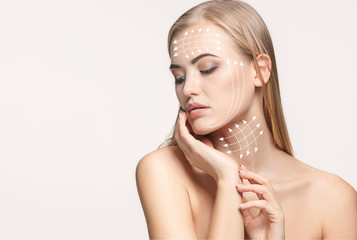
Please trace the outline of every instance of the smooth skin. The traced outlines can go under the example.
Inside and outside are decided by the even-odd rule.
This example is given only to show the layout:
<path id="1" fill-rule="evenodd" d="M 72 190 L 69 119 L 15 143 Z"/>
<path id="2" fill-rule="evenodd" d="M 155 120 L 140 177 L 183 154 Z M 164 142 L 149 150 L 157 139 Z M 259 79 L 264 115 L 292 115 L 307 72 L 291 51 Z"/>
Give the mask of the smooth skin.
<path id="1" fill-rule="evenodd" d="M 172 150 L 179 154 L 178 162 L 174 166 L 170 166 L 170 160 L 156 158 L 146 157 L 140 161 L 137 171 L 137 178 L 139 193 L 142 199 L 143 207 L 147 220 L 150 238 L 165 238 L 194 239 L 198 238 L 219 239 L 242 239 L 244 235 L 243 220 L 241 212 L 239 210 L 239 205 L 242 201 L 236 190 L 235 186 L 241 182 L 238 175 L 239 166 L 235 160 L 229 156 L 213 148 L 208 139 L 203 140 L 202 142 L 197 140 L 190 134 L 186 124 L 187 119 L 186 114 L 182 112 L 179 117 L 175 138 L 181 149 Z M 214 203 L 210 206 L 209 217 L 205 221 L 207 224 L 202 232 L 197 232 L 195 224 L 194 215 L 192 215 L 192 198 L 182 175 L 186 175 L 186 181 L 191 181 L 189 175 L 193 176 L 200 175 L 207 179 L 213 188 L 211 192 L 211 202 Z M 155 190 L 155 194 L 150 190 L 154 186 Z M 165 174 L 161 174 L 160 171 L 165 171 Z M 156 152 L 160 155 L 160 151 Z"/>
<path id="2" fill-rule="evenodd" d="M 174 63 L 181 67 L 173 75 L 185 75 L 185 81 L 175 87 L 180 104 L 185 109 L 189 101 L 198 101 L 209 105 L 211 110 L 201 118 L 193 119 L 185 112 L 180 113 L 176 128 L 175 138 L 179 146 L 164 147 L 146 155 L 139 161 L 136 174 L 138 190 L 147 223 L 150 239 L 244 239 L 357 239 L 357 193 L 352 187 L 338 176 L 318 170 L 305 164 L 277 148 L 265 122 L 263 110 L 261 85 L 258 70 L 262 75 L 265 82 L 269 81 L 271 61 L 267 55 L 258 56 L 259 69 L 255 68 L 254 64 L 245 61 L 246 96 L 239 115 L 234 120 L 246 119 L 256 115 L 265 131 L 260 140 L 259 151 L 243 159 L 236 156 L 223 153 L 217 146 L 218 136 L 224 136 L 224 129 L 213 129 L 209 137 L 198 140 L 190 134 L 191 128 L 196 132 L 205 133 L 206 129 L 204 123 L 220 115 L 219 111 L 230 102 L 219 102 L 221 98 L 216 98 L 217 90 L 229 92 L 230 80 L 222 67 L 227 58 L 234 59 L 244 58 L 229 46 L 222 43 L 224 50 L 214 53 L 218 58 L 205 57 L 193 64 L 182 56 L 175 59 Z M 211 66 L 215 64 L 221 66 L 209 76 L 201 74 L 203 66 Z M 211 23 L 201 22 L 198 27 L 215 29 Z"/>
<path id="3" fill-rule="evenodd" d="M 219 188 L 213 178 L 190 165 L 178 146 L 161 148 L 143 157 L 137 166 L 137 185 L 147 222 L 150 239 L 209 239 L 208 233 L 212 228 L 211 218 L 218 205 L 215 201 L 219 193 L 217 189 Z M 285 239 L 357 239 L 357 193 L 351 186 L 338 176 L 315 169 L 289 156 L 284 156 L 287 158 L 281 160 L 282 167 L 277 167 L 275 174 L 270 175 L 274 181 L 269 181 L 275 193 L 277 200 L 284 210 L 285 226 Z M 252 214 L 243 212 L 246 234 L 245 238 L 256 239 L 270 239 L 263 236 L 269 232 L 269 228 L 274 228 L 274 214 L 270 219 L 268 212 L 263 210 L 254 218 L 256 211 Z M 238 226 L 229 221 L 217 217 L 217 221 L 229 227 L 241 229 L 238 216 Z M 240 206 L 241 209 L 247 209 L 254 206 L 264 210 L 264 206 L 256 202 L 254 195 L 250 205 Z M 229 209 L 226 203 L 223 208 L 234 213 L 240 202 L 239 198 L 237 205 L 234 201 Z M 238 173 L 242 179 L 251 179 L 248 173 L 259 175 L 245 169 L 245 172 Z M 238 236 L 218 239 L 244 239 Z M 276 216 L 282 214 L 277 210 Z M 238 199 L 233 194 L 232 199 Z M 277 229 L 278 234 L 283 231 Z M 268 183 L 266 179 L 263 183 Z M 227 196 L 233 192 L 228 192 Z"/>

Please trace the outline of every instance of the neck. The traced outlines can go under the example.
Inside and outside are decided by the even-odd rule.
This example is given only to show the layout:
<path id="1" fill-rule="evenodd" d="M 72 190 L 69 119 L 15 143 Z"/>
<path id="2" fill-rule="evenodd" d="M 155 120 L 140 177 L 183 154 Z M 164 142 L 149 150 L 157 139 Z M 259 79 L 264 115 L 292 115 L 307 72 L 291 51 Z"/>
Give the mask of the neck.
<path id="1" fill-rule="evenodd" d="M 279 150 L 274 143 L 272 135 L 267 125 L 262 111 L 258 111 L 256 114 L 248 113 L 239 119 L 236 119 L 220 129 L 210 134 L 210 138 L 215 148 L 230 155 L 236 160 L 252 171 L 260 172 L 268 170 L 274 166 L 270 160 L 274 160 L 277 156 Z"/>

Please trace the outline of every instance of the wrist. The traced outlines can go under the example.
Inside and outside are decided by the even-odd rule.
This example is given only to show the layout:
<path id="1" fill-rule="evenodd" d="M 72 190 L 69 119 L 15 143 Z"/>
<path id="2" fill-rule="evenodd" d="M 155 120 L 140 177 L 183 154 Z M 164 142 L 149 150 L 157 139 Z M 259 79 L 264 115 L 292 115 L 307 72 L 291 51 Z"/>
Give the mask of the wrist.
<path id="1" fill-rule="evenodd" d="M 236 186 L 238 183 L 239 185 L 241 181 L 240 181 L 238 173 L 234 174 L 227 174 L 219 176 L 218 176 L 216 180 L 217 186 L 222 185 L 222 186 L 227 185 L 231 186 L 229 185 Z"/>
<path id="2" fill-rule="evenodd" d="M 238 193 L 236 187 L 239 182 L 240 181 L 238 176 L 236 177 L 232 177 L 234 176 L 230 177 L 222 178 L 217 179 L 217 194 L 228 194 L 229 196 L 229 198 L 234 199 L 234 206 L 237 208 L 240 206 L 238 205 L 242 203 L 242 198 L 241 194 Z"/>
<path id="3" fill-rule="evenodd" d="M 224 171 L 217 175 L 216 179 L 215 177 L 217 183 L 223 183 L 227 184 L 232 183 L 236 185 L 241 183 L 238 172 L 239 168 L 238 164 L 237 166 L 230 167 L 228 170 Z"/>

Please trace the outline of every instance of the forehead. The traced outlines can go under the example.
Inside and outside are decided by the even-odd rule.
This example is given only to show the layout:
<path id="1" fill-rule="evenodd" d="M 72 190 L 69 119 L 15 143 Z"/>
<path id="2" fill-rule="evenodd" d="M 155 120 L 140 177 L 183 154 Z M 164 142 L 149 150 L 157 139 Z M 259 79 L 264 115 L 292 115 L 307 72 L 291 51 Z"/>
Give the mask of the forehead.
<path id="1" fill-rule="evenodd" d="M 171 50 L 171 55 L 173 59 L 178 58 L 183 58 L 190 59 L 203 53 L 213 53 L 213 54 L 221 52 L 226 48 L 227 48 L 228 36 L 221 28 L 214 24 L 198 24 L 189 27 L 183 31 L 173 38 L 170 48 Z"/>

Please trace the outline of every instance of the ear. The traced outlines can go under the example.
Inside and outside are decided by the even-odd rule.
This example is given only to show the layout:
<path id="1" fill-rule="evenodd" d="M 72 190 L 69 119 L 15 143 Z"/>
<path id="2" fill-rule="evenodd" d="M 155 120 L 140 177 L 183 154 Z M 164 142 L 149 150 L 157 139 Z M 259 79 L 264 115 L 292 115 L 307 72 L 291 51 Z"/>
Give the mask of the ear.
<path id="1" fill-rule="evenodd" d="M 254 84 L 256 87 L 262 87 L 262 84 L 260 76 L 262 77 L 265 84 L 269 81 L 271 73 L 271 66 L 272 66 L 270 57 L 268 55 L 264 54 L 259 54 L 261 55 L 257 56 L 258 69 L 255 69 L 255 73 Z"/>

